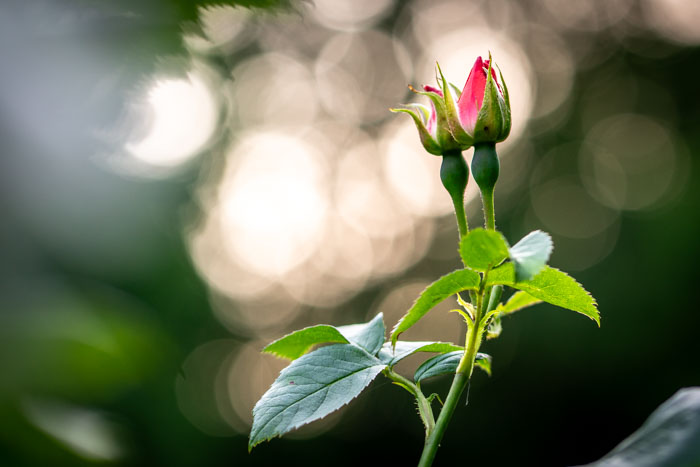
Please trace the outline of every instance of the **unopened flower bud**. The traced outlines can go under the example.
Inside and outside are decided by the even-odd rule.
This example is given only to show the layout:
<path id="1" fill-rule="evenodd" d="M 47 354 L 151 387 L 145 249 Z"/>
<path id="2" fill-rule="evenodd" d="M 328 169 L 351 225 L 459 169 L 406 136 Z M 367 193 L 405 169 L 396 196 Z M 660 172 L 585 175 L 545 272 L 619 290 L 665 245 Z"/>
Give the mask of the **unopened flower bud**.
<path id="1" fill-rule="evenodd" d="M 457 143 L 453 137 L 447 121 L 443 91 L 438 88 L 428 85 L 423 86 L 424 91 L 418 91 L 411 87 L 409 88 L 418 94 L 426 96 L 430 98 L 430 107 L 419 103 L 409 104 L 402 108 L 390 109 L 393 112 L 403 112 L 409 114 L 412 118 L 418 130 L 421 142 L 428 153 L 435 155 L 442 155 L 444 153 L 467 148 Z"/>
<path id="2" fill-rule="evenodd" d="M 462 144 L 475 144 L 487 142 L 494 143 L 505 140 L 511 129 L 511 115 L 508 91 L 502 76 L 499 70 L 500 82 L 497 78 L 490 55 L 488 60 L 484 60 L 480 57 L 477 58 L 461 93 L 455 91 L 449 85 L 440 72 L 445 93 L 445 106 L 448 124 L 455 139 Z"/>

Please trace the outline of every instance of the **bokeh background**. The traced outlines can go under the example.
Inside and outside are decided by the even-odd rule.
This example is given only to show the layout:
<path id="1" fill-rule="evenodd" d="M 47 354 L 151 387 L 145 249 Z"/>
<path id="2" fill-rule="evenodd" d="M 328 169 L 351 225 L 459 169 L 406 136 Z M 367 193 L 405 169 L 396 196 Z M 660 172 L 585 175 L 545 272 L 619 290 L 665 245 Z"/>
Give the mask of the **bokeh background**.
<path id="1" fill-rule="evenodd" d="M 475 57 L 492 53 L 510 88 L 514 124 L 510 138 L 498 147 L 503 166 L 495 200 L 498 224 L 512 244 L 534 228 L 551 232 L 556 246 L 550 264 L 574 274 L 599 300 L 603 327 L 575 313 L 542 304 L 507 319 L 502 336 L 483 348 L 494 356 L 493 377 L 475 374 L 467 407 L 456 412 L 435 464 L 563 466 L 595 461 L 636 429 L 654 408 L 680 388 L 700 384 L 697 298 L 700 182 L 696 168 L 700 151 L 700 4 L 694 0 L 488 1 L 430 0 L 317 0 L 293 3 L 272 0 L 213 2 L 176 1 L 3 0 L 0 13 L 0 464 L 10 466 L 61 465 L 414 465 L 421 451 L 423 430 L 409 395 L 381 378 L 341 413 L 246 453 L 251 409 L 285 363 L 259 353 L 263 345 L 294 329 L 317 323 L 344 324 L 365 321 L 381 310 L 392 327 L 425 285 L 459 265 L 450 200 L 438 182 L 439 159 L 423 152 L 410 119 L 388 113 L 388 107 L 417 100 L 406 84 L 434 83 L 436 59 L 450 81 L 462 87 Z M 460 341 L 461 324 L 446 302 L 405 337 Z M 473 181 L 468 190 L 470 225 L 482 223 Z M 427 391 L 447 392 L 448 378 L 426 383 Z M 407 361 L 400 369 L 408 375 L 419 361 Z"/>

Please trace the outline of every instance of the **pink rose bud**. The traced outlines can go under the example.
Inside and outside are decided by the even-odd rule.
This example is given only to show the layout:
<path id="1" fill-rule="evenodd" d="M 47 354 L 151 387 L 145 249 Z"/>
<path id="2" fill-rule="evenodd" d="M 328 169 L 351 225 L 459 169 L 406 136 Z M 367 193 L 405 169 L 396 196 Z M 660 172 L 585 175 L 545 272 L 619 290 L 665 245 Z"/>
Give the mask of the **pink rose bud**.
<path id="1" fill-rule="evenodd" d="M 448 84 L 440 70 L 444 94 L 444 98 L 448 124 L 455 139 L 462 145 L 469 145 L 481 143 L 494 143 L 502 141 L 509 135 L 511 124 L 511 117 L 508 91 L 502 76 L 499 70 L 500 82 L 497 78 L 490 55 L 487 61 L 478 56 L 461 93 L 452 85 Z"/>
<path id="2" fill-rule="evenodd" d="M 393 112 L 404 112 L 411 116 L 418 130 L 421 142 L 428 153 L 435 155 L 442 155 L 448 152 L 460 151 L 463 147 L 455 141 L 451 133 L 447 120 L 443 91 L 436 87 L 429 85 L 423 85 L 424 91 L 419 91 L 410 86 L 409 87 L 412 91 L 430 98 L 430 106 L 416 103 L 406 105 L 402 108 L 390 109 Z"/>

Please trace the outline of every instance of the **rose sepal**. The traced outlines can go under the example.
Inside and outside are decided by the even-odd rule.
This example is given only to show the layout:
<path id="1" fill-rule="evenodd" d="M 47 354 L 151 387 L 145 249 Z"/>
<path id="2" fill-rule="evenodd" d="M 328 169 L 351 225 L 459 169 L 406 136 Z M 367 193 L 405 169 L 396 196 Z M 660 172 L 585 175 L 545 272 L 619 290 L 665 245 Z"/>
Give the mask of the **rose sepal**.
<path id="1" fill-rule="evenodd" d="M 420 104 L 408 104 L 406 107 L 389 109 L 391 112 L 398 113 L 400 112 L 405 113 L 411 116 L 419 133 L 420 140 L 425 150 L 431 154 L 438 156 L 442 155 L 442 148 L 433 136 L 431 135 L 426 126 L 427 120 L 430 114 L 428 109 L 424 106 Z M 413 109 L 414 108 L 419 109 L 420 114 Z"/>
<path id="2" fill-rule="evenodd" d="M 506 138 L 501 138 L 504 127 L 505 102 L 501 97 L 492 73 L 493 61 L 489 53 L 489 66 L 486 74 L 487 78 L 482 105 L 479 110 L 474 130 L 474 139 L 475 143 L 496 142 L 501 141 Z"/>
<path id="3" fill-rule="evenodd" d="M 431 99 L 431 101 L 435 110 L 436 120 L 435 132 L 434 137 L 441 149 L 442 153 L 460 149 L 460 145 L 455 141 L 449 127 L 447 120 L 446 110 L 444 97 L 439 93 L 430 89 L 430 87 L 426 86 L 424 87 L 428 90 L 422 91 L 411 88 L 417 94 L 426 96 Z"/>
<path id="4" fill-rule="evenodd" d="M 503 92 L 504 106 L 504 113 L 503 111 L 504 122 L 500 137 L 499 136 L 498 142 L 505 140 L 509 136 L 511 128 L 511 110 L 508 89 L 502 74 L 500 67 L 496 65 L 498 69 L 500 79 L 500 83 L 502 87 Z"/>
<path id="5" fill-rule="evenodd" d="M 447 124 L 453 138 L 460 146 L 461 151 L 468 149 L 474 144 L 474 138 L 465 131 L 460 122 L 457 107 L 457 101 L 462 93 L 452 84 L 447 81 L 444 76 L 438 63 L 437 67 L 440 77 L 440 81 L 444 96 L 443 100 L 445 109 Z M 453 92 L 456 97 L 453 97 Z"/>

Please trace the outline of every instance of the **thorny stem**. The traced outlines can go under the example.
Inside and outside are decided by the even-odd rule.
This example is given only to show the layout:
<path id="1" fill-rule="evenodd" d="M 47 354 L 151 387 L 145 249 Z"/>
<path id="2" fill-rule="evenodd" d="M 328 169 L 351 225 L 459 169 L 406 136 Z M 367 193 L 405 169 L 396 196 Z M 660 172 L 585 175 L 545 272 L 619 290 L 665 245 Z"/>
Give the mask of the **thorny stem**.
<path id="1" fill-rule="evenodd" d="M 426 430 L 426 440 L 418 467 L 431 467 L 443 436 L 462 395 L 470 380 L 472 374 L 477 353 L 481 344 L 483 330 L 482 323 L 483 317 L 498 305 L 502 288 L 498 287 L 486 287 L 488 271 L 481 278 L 479 288 L 476 293 L 470 291 L 470 296 L 475 306 L 475 313 L 474 320 L 468 324 L 464 353 L 458 366 L 444 405 L 432 430 Z M 475 146 L 475 152 L 472 164 L 472 173 L 480 188 L 483 205 L 486 229 L 495 230 L 494 189 L 498 177 L 499 165 L 494 143 Z M 468 233 L 464 211 L 463 193 L 459 198 L 453 194 L 455 190 L 451 190 L 443 177 L 443 183 L 451 194 L 460 231 L 460 240 Z M 443 156 L 443 165 L 447 158 Z"/>
<path id="2" fill-rule="evenodd" d="M 495 287 L 490 290 L 485 288 L 487 272 L 482 279 L 476 299 L 476 315 L 473 323 L 467 329 L 465 352 L 459 364 L 444 405 L 439 415 L 434 428 L 426 439 L 423 452 L 418 467 L 425 467 L 431 466 L 442 438 L 462 395 L 465 388 L 468 384 L 474 367 L 475 359 L 481 343 L 481 319 L 489 312 L 497 306 L 498 302 L 494 295 L 500 296 L 500 290 Z"/>

